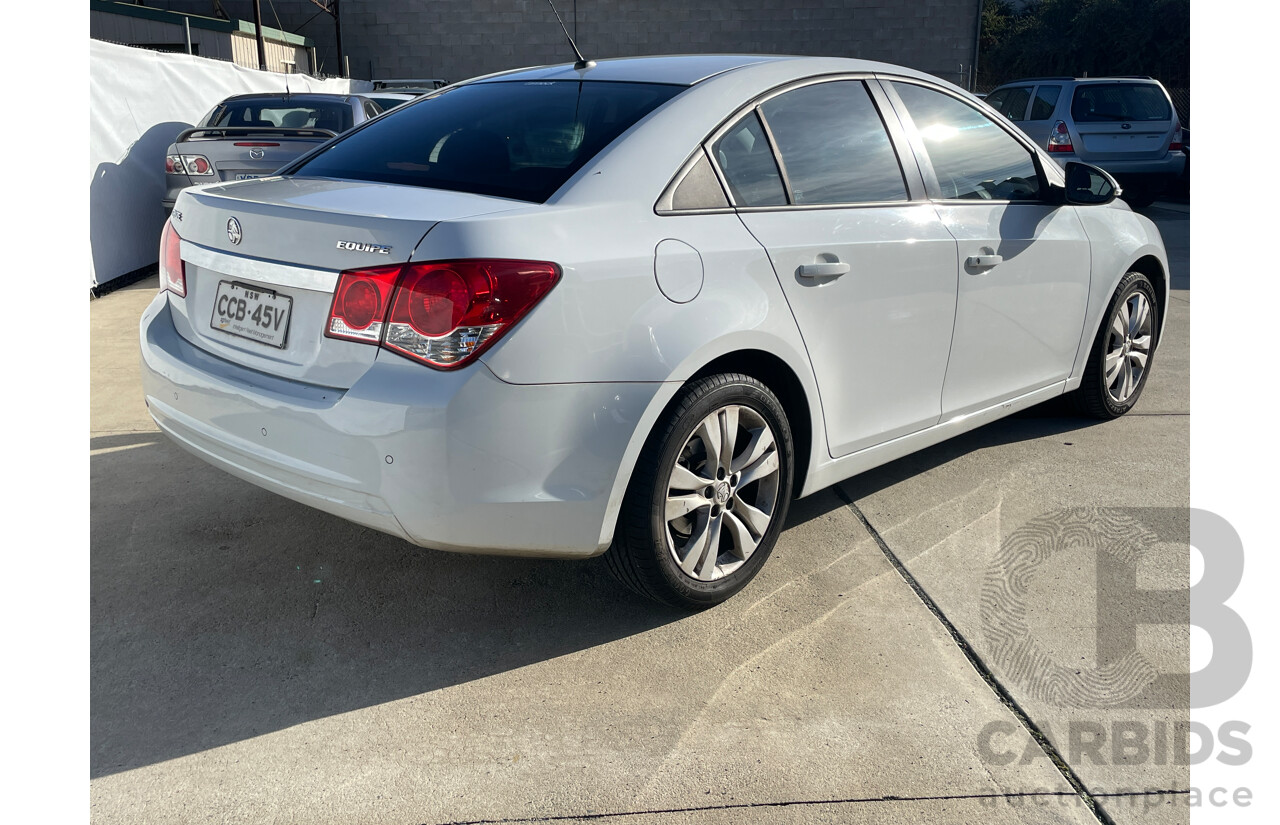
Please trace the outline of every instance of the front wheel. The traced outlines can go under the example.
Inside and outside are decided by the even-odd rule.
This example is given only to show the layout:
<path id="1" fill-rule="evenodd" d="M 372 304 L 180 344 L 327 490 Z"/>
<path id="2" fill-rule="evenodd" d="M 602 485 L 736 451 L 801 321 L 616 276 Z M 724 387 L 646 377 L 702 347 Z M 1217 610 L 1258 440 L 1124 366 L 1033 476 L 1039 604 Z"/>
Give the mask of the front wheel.
<path id="1" fill-rule="evenodd" d="M 1154 287 L 1146 276 L 1138 272 L 1129 272 L 1120 280 L 1102 326 L 1095 338 L 1081 384 L 1075 395 L 1077 406 L 1082 413 L 1101 419 L 1111 419 L 1127 413 L 1137 402 L 1145 385 L 1156 349 L 1159 330 L 1159 311 Z"/>
<path id="2" fill-rule="evenodd" d="M 711 606 L 729 598 L 753 578 L 769 556 L 785 520 L 792 490 L 793 444 L 789 423 L 779 401 L 765 385 L 744 374 L 721 374 L 699 379 L 683 388 L 641 454 L 620 513 L 614 543 L 607 553 L 608 565 L 617 578 L 636 592 L 668 604 L 694 608 Z"/>

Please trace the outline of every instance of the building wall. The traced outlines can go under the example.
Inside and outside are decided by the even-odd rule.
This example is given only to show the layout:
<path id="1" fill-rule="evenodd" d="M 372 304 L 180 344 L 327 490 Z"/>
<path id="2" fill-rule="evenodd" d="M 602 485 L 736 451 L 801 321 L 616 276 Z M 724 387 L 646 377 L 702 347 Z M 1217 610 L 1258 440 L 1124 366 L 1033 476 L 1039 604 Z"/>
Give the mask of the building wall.
<path id="1" fill-rule="evenodd" d="M 177 43 L 185 44 L 185 26 L 95 11 L 90 11 L 90 38 L 126 45 L 138 44 Z M 196 53 L 203 57 L 226 60 L 232 60 L 231 34 L 192 27 L 191 38 Z"/>
<path id="2" fill-rule="evenodd" d="M 295 65 L 291 71 L 306 74 L 311 74 L 309 50 L 304 47 L 266 40 L 264 46 L 267 69 L 271 71 L 284 72 L 288 71 L 284 61 L 293 61 Z M 258 65 L 257 41 L 254 36 L 240 32 L 230 34 L 230 41 L 235 63 L 255 69 Z"/>
<path id="3" fill-rule="evenodd" d="M 556 0 L 562 18 L 573 33 L 575 4 L 577 40 L 585 55 L 594 58 L 681 53 L 779 53 L 857 57 L 907 65 L 967 86 L 980 0 Z M 452 81 L 505 69 L 573 60 L 572 53 L 545 0 L 339 0 L 343 43 L 354 77 L 442 77 Z M 333 19 L 308 0 L 275 0 L 263 5 L 264 25 L 279 27 L 312 38 L 316 45 L 318 72 L 338 74 Z M 147 5 L 212 15 L 213 0 L 150 0 Z M 252 20 L 252 0 L 221 0 L 221 7 L 231 16 Z"/>

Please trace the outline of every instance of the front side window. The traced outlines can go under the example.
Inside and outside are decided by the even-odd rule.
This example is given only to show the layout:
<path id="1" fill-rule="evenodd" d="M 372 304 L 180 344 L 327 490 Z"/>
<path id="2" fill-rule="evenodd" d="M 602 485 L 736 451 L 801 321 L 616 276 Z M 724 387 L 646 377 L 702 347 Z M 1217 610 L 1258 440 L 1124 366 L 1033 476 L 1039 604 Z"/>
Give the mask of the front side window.
<path id="1" fill-rule="evenodd" d="M 396 107 L 298 166 L 284 170 L 286 174 L 389 183 L 467 192 L 543 203 L 593 157 L 635 123 L 686 88 L 674 85 L 591 81 L 498 81 L 457 87 L 410 106 Z"/>
<path id="2" fill-rule="evenodd" d="M 861 81 L 837 81 L 801 87 L 770 99 L 761 106 L 785 168 L 795 204 L 847 204 L 908 200 L 907 190 L 898 160 L 885 128 L 865 86 Z"/>
<path id="3" fill-rule="evenodd" d="M 1038 174 L 1031 152 L 988 117 L 963 101 L 929 88 L 896 81 L 893 86 L 902 100 L 927 152 L 940 188 L 939 196 L 944 199 L 985 200 L 1038 200 L 1040 190 Z"/>
<path id="4" fill-rule="evenodd" d="M 774 156 L 756 113 L 752 111 L 713 144 L 712 153 L 729 186 L 736 206 L 774 206 L 787 204 L 787 197 Z"/>

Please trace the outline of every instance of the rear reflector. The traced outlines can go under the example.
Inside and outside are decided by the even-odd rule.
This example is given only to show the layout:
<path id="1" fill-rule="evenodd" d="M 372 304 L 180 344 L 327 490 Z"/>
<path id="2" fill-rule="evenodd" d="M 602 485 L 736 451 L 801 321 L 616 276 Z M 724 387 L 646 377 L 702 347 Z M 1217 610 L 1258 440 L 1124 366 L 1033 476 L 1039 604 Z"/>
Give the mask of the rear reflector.
<path id="1" fill-rule="evenodd" d="M 185 275 L 184 264 L 181 258 L 181 240 L 170 221 L 166 221 L 162 233 L 159 254 L 159 275 L 161 292 L 170 291 L 181 297 L 185 297 Z"/>
<path id="2" fill-rule="evenodd" d="M 1051 153 L 1073 152 L 1074 150 L 1070 134 L 1067 126 L 1064 121 L 1059 120 L 1054 124 L 1047 142 L 1047 150 Z"/>
<path id="3" fill-rule="evenodd" d="M 375 344 L 438 369 L 453 369 L 467 364 L 497 341 L 546 295 L 560 279 L 560 269 L 554 263 L 510 260 L 462 260 L 415 263 L 343 272 L 339 278 L 325 335 L 330 337 Z"/>

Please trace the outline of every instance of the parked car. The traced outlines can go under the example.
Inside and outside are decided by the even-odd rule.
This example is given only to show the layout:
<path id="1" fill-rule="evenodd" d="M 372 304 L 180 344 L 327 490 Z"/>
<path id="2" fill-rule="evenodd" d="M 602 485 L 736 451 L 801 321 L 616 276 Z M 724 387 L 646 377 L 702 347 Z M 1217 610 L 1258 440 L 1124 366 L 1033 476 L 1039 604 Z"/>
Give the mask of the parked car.
<path id="1" fill-rule="evenodd" d="M 383 107 L 364 96 L 307 93 L 303 94 L 248 94 L 229 97 L 218 104 L 193 128 L 182 131 L 165 153 L 166 191 L 162 204 L 168 210 L 172 209 L 179 192 L 190 186 L 203 183 L 251 179 L 270 175 L 281 166 L 336 135 L 381 113 Z"/>
<path id="2" fill-rule="evenodd" d="M 417 99 L 423 93 L 406 93 L 375 91 L 366 94 L 365 97 L 375 102 L 384 111 L 391 109 L 410 101 Z"/>
<path id="3" fill-rule="evenodd" d="M 140 321 L 145 402 L 160 429 L 197 456 L 263 488 L 420 545 L 453 551 L 581 558 L 602 554 L 625 584 L 661 601 L 696 607 L 720 602 L 746 585 L 765 562 L 786 520 L 790 500 L 1050 398 L 1070 394 L 1085 414 L 1111 419 L 1133 408 L 1147 380 L 1167 304 L 1168 261 L 1156 226 L 1115 199 L 1115 180 L 1085 163 L 1058 164 L 1013 125 L 952 85 L 910 69 L 851 59 L 719 55 L 603 60 L 587 68 L 546 66 L 462 83 L 357 127 L 271 177 L 183 191 L 161 242 L 161 290 Z"/>
<path id="4" fill-rule="evenodd" d="M 1178 116 L 1165 87 L 1150 77 L 1117 77 L 1083 78 L 1058 77 L 1023 79 L 1004 84 L 987 95 L 986 103 L 1008 118 L 1062 163 L 1079 160 L 1105 169 L 1119 180 L 1124 190 L 1123 197 L 1133 205 L 1147 206 L 1160 194 L 1170 189 L 1182 174 L 1186 162 L 1183 133 Z"/>
<path id="5" fill-rule="evenodd" d="M 371 81 L 374 89 L 373 94 L 380 94 L 385 92 L 408 93 L 418 95 L 425 94 L 443 88 L 450 84 L 443 78 L 403 78 L 401 79 L 378 79 Z"/>

